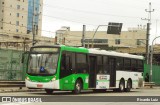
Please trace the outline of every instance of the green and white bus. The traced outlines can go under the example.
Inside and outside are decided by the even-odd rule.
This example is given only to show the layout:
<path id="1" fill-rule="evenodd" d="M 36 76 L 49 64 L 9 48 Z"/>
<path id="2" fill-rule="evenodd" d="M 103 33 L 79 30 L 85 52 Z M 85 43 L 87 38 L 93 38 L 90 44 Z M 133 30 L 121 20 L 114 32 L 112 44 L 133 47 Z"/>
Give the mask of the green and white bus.
<path id="1" fill-rule="evenodd" d="M 143 81 L 143 62 L 144 58 L 143 56 L 133 55 L 125 53 L 120 53 L 112 51 L 99 50 L 95 49 L 90 49 L 79 47 L 72 47 L 61 45 L 57 45 L 53 46 L 36 46 L 31 48 L 29 54 L 27 61 L 27 67 L 25 83 L 26 81 L 26 87 L 31 88 L 40 88 L 45 89 L 46 93 L 50 94 L 51 93 L 57 90 L 72 91 L 77 94 L 81 92 L 81 90 L 86 90 L 91 89 L 95 91 L 105 91 L 109 89 L 117 90 L 122 92 L 125 91 L 130 91 L 131 88 L 138 88 Z"/>

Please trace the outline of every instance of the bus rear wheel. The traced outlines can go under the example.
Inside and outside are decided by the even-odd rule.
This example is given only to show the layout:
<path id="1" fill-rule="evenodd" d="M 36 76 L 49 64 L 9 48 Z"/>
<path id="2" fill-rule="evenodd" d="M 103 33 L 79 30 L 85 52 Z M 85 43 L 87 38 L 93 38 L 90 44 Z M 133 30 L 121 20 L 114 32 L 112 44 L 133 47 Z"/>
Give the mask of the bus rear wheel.
<path id="1" fill-rule="evenodd" d="M 130 91 L 132 87 L 132 85 L 131 80 L 128 80 L 127 83 L 127 88 L 125 90 L 126 92 L 130 92 Z"/>
<path id="2" fill-rule="evenodd" d="M 45 89 L 46 93 L 48 94 L 52 94 L 53 93 L 53 89 Z"/>
<path id="3" fill-rule="evenodd" d="M 119 86 L 119 90 L 120 92 L 124 92 L 125 88 L 125 84 L 123 80 L 121 80 Z"/>
<path id="4" fill-rule="evenodd" d="M 78 79 L 75 84 L 75 86 L 73 92 L 73 93 L 78 94 L 81 92 L 82 88 L 82 82 Z"/>

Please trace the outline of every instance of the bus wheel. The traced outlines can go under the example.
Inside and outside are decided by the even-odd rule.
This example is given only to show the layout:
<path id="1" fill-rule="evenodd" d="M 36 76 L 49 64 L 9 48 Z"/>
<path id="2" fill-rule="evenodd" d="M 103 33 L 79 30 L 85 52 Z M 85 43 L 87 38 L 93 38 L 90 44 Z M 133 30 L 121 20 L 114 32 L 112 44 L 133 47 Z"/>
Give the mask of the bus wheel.
<path id="1" fill-rule="evenodd" d="M 53 89 L 45 89 L 46 93 L 48 94 L 52 94 L 53 93 Z"/>
<path id="2" fill-rule="evenodd" d="M 127 88 L 125 90 L 126 92 L 130 92 L 132 86 L 130 85 L 132 85 L 131 80 L 128 80 L 127 83 Z"/>
<path id="3" fill-rule="evenodd" d="M 121 80 L 119 86 L 119 91 L 122 92 L 123 92 L 125 88 L 125 84 L 123 80 Z"/>
<path id="4" fill-rule="evenodd" d="M 78 79 L 75 84 L 75 86 L 73 92 L 73 93 L 78 94 L 81 92 L 82 86 L 82 82 Z"/>

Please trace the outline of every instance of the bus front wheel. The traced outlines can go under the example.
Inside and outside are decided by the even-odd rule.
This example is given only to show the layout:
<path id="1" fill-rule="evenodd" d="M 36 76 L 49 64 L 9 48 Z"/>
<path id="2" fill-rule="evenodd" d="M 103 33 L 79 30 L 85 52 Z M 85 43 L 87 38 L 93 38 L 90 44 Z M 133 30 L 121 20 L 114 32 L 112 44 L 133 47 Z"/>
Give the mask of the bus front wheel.
<path id="1" fill-rule="evenodd" d="M 82 86 L 82 82 L 78 79 L 75 84 L 75 86 L 73 92 L 73 93 L 78 94 L 81 92 Z"/>
<path id="2" fill-rule="evenodd" d="M 52 94 L 53 93 L 53 89 L 45 89 L 46 93 L 48 94 Z"/>

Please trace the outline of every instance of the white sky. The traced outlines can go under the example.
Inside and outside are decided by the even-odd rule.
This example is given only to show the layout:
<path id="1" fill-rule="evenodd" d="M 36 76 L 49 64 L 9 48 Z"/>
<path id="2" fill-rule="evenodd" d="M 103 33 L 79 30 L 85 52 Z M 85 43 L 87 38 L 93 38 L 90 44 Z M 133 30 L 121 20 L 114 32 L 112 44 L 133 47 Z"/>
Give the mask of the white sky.
<path id="1" fill-rule="evenodd" d="M 141 20 L 141 18 L 148 18 L 148 13 L 144 11 L 146 10 L 144 9 L 149 9 L 149 2 L 153 3 L 152 4 L 152 9 L 156 9 L 155 10 L 152 14 L 151 38 L 152 41 L 154 37 L 155 37 L 160 35 L 160 0 L 44 0 L 43 11 L 43 20 L 42 27 L 44 31 L 42 32 L 43 36 L 47 36 L 54 37 L 56 30 L 60 29 L 62 25 L 63 26 L 67 26 L 71 27 L 71 30 L 82 30 L 82 24 L 86 25 L 87 31 L 91 29 L 91 31 L 96 29 L 98 25 L 107 25 L 109 21 L 110 22 L 118 22 L 123 23 L 123 27 L 122 30 L 125 30 L 130 27 L 138 27 L 138 25 L 146 25 L 147 21 Z M 106 27 L 99 29 L 102 30 L 106 30 Z M 156 43 L 160 43 L 160 40 L 156 40 Z M 157 29 L 156 26 L 156 19 L 157 21 Z"/>

